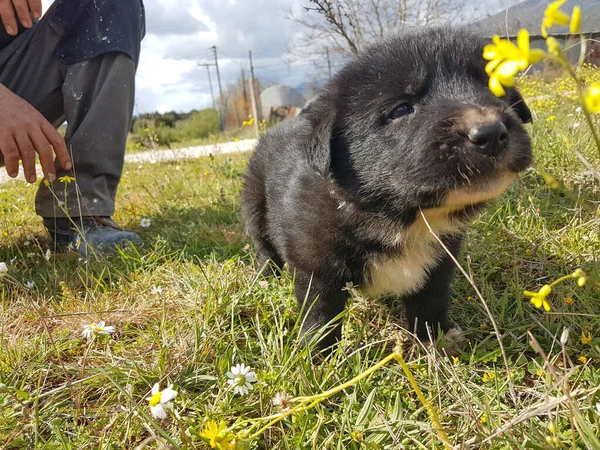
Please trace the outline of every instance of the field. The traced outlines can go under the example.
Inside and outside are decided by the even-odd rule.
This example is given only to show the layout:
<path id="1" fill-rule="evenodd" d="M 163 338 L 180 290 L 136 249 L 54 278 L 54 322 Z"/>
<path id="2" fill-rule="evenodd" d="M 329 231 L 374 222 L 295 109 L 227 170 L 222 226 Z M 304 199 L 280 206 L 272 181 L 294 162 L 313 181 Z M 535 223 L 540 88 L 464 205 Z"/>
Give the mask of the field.
<path id="1" fill-rule="evenodd" d="M 372 301 L 355 294 L 344 318 L 344 340 L 329 359 L 313 364 L 310 353 L 298 343 L 299 317 L 292 290 L 293 272 L 276 279 L 257 279 L 252 254 L 238 217 L 241 178 L 248 154 L 174 162 L 126 166 L 119 197 L 116 221 L 141 233 L 145 244 L 105 259 L 79 260 L 77 253 L 55 253 L 32 208 L 35 188 L 21 181 L 0 185 L 0 261 L 8 264 L 9 274 L 0 280 L 0 449 L 55 449 L 210 448 L 199 437 L 209 419 L 229 425 L 279 412 L 272 401 L 280 392 L 295 396 L 315 395 L 352 379 L 391 353 L 398 342 L 410 339 L 400 319 L 402 307 L 392 299 Z M 541 80 L 533 80 L 526 90 L 536 117 L 531 130 L 536 162 L 506 193 L 479 216 L 470 231 L 459 262 L 472 277 L 483 299 L 460 273 L 453 284 L 452 318 L 466 331 L 468 342 L 457 360 L 414 345 L 403 355 L 423 395 L 435 406 L 452 448 L 492 449 L 600 448 L 600 182 L 573 151 L 581 152 L 597 171 L 600 161 L 584 119 L 574 103 Z M 247 449 L 422 449 L 443 448 L 426 412 L 401 368 L 393 362 L 308 410 L 268 427 Z M 590 277 L 582 289 L 573 280 L 558 284 L 549 297 L 549 312 L 534 307 L 522 293 L 572 272 L 580 266 Z M 156 382 L 178 391 L 166 420 L 151 416 L 146 398 Z M 235 395 L 225 374 L 238 362 L 251 366 L 258 380 L 247 396 Z M 114 333 L 88 340 L 82 336 L 83 325 L 101 321 L 116 328 Z M 502 335 L 505 361 L 484 304 L 488 307 Z M 570 330 L 566 346 L 559 341 L 565 327 Z M 139 226 L 142 218 L 151 219 L 148 229 Z"/>

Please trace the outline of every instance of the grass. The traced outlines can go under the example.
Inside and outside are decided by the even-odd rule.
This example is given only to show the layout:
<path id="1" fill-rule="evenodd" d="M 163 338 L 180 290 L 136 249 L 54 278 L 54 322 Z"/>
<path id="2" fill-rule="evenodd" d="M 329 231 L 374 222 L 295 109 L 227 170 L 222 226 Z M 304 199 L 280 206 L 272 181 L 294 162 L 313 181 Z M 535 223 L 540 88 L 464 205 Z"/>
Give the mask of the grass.
<path id="1" fill-rule="evenodd" d="M 329 360 L 316 364 L 298 342 L 298 313 L 293 294 L 293 274 L 285 273 L 281 279 L 258 280 L 239 216 L 238 195 L 247 154 L 167 163 L 127 165 L 119 195 L 117 221 L 141 233 L 145 245 L 102 260 L 79 261 L 75 253 L 53 253 L 48 262 L 43 255 L 51 245 L 33 211 L 34 188 L 21 181 L 0 186 L 0 260 L 9 264 L 9 275 L 0 282 L 0 448 L 17 449 L 209 448 L 197 438 L 207 420 L 223 420 L 229 424 L 278 412 L 271 400 L 280 392 L 304 396 L 317 394 L 354 378 L 391 353 L 398 341 L 409 339 L 401 326 L 401 306 L 391 298 L 373 302 L 356 295 L 344 316 L 344 339 Z M 538 171 L 528 171 L 474 223 L 459 261 L 476 282 L 502 333 L 509 367 L 505 366 L 483 305 L 466 279 L 459 274 L 453 284 L 452 318 L 465 330 L 469 343 L 456 361 L 415 345 L 403 355 L 422 392 L 436 406 L 452 447 L 482 449 L 600 448 L 600 415 L 594 407 L 600 400 L 600 276 L 597 268 L 600 251 L 600 184 L 565 145 L 562 134 L 598 168 L 600 161 L 581 117 L 568 102 L 557 102 L 553 108 L 536 111 L 532 131 Z M 250 447 L 261 449 L 422 449 L 441 448 L 425 409 L 399 366 L 391 363 L 310 410 L 269 427 Z M 552 307 L 548 313 L 534 308 L 522 294 L 572 271 L 581 266 L 591 278 L 583 289 L 568 281 L 557 286 L 549 297 Z M 151 417 L 146 399 L 154 383 L 173 384 L 179 394 L 174 403 L 174 415 L 163 421 Z M 248 397 L 233 396 L 225 375 L 233 363 L 252 365 L 259 381 Z M 116 327 L 114 335 L 87 341 L 81 337 L 82 325 L 102 320 Z M 550 174 L 559 181 L 558 189 L 549 188 L 540 172 Z M 564 327 L 570 328 L 569 342 L 562 350 L 559 339 Z M 581 332 L 591 333 L 592 342 L 581 344 Z M 152 219 L 149 229 L 139 228 L 141 218 Z"/>

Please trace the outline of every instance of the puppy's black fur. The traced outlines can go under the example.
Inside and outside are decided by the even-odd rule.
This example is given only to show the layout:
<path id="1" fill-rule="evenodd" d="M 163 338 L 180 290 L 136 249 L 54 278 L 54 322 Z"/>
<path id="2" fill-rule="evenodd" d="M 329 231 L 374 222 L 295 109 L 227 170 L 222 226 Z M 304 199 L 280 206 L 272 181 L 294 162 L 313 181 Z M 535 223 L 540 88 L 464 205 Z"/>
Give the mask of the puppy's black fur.
<path id="1" fill-rule="evenodd" d="M 372 47 L 340 71 L 319 96 L 294 120 L 283 123 L 262 137 L 247 169 L 242 197 L 242 212 L 261 264 L 271 261 L 280 268 L 287 262 L 295 272 L 296 297 L 301 305 L 307 300 L 304 332 L 311 332 L 328 323 L 343 310 L 348 294 L 344 284 L 351 281 L 372 296 L 394 294 L 403 297 L 409 322 L 422 340 L 439 329 L 448 332 L 453 326 L 448 317 L 449 289 L 454 263 L 426 227 L 427 222 L 455 256 L 458 252 L 467 222 L 477 208 L 502 193 L 518 173 L 531 164 L 531 143 L 522 124 L 531 121 L 531 113 L 516 90 L 508 88 L 506 97 L 497 98 L 488 90 L 482 50 L 486 42 L 466 32 L 447 28 L 435 28 L 409 32 Z M 326 348 L 340 337 L 339 325 L 320 342 Z"/>

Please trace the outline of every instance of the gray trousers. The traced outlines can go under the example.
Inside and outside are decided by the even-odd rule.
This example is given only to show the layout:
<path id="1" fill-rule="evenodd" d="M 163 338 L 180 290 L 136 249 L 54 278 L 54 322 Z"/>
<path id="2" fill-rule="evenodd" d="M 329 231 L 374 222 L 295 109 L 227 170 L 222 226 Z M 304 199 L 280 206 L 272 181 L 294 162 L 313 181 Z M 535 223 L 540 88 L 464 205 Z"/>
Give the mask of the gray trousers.
<path id="1" fill-rule="evenodd" d="M 44 17 L 38 24 L 23 33 L 6 47 L 0 50 L 0 83 L 27 101 L 39 111 L 56 127 L 67 121 L 66 142 L 73 161 L 73 172 L 65 172 L 56 162 L 57 178 L 66 175 L 75 176 L 77 182 L 65 185 L 57 180 L 50 189 L 41 182 L 36 197 L 36 213 L 43 217 L 64 217 L 68 215 L 61 209 L 66 207 L 69 216 L 111 216 L 114 212 L 116 191 L 121 177 L 127 136 L 130 129 L 134 103 L 134 83 L 136 67 L 132 59 L 124 53 L 116 52 L 104 53 L 89 60 L 70 65 L 63 65 L 55 55 L 55 50 L 65 32 L 64 28 Z M 4 164 L 0 153 L 0 167 Z"/>

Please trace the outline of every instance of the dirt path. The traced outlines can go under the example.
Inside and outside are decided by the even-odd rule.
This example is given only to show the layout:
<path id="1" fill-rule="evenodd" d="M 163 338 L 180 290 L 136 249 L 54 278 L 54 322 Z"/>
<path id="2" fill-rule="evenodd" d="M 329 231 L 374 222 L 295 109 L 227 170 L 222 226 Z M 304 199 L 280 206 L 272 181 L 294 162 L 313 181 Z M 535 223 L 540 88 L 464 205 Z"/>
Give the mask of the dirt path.
<path id="1" fill-rule="evenodd" d="M 256 139 L 248 139 L 235 142 L 228 142 L 202 146 L 186 147 L 182 148 L 141 152 L 132 154 L 125 155 L 125 163 L 135 163 L 148 162 L 153 163 L 163 161 L 179 160 L 197 158 L 203 156 L 231 153 L 243 152 L 252 150 L 256 144 Z M 3 167 L 0 167 L 0 185 L 12 179 L 6 173 Z M 36 167 L 39 178 L 43 175 L 39 164 Z M 17 179 L 24 180 L 22 170 Z"/>

